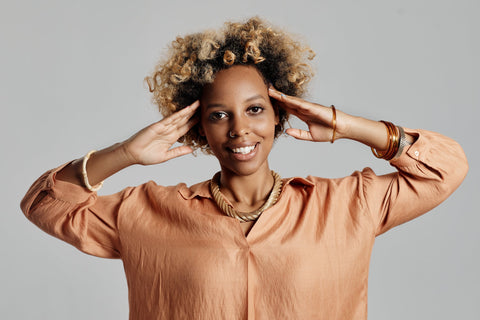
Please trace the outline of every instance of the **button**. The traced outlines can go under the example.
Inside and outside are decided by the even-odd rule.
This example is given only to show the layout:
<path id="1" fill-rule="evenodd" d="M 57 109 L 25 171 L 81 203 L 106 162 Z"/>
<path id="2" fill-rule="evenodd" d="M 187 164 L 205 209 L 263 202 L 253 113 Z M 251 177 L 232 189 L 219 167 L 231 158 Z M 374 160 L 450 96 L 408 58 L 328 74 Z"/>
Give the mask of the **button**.
<path id="1" fill-rule="evenodd" d="M 414 153 L 417 158 L 419 155 L 419 151 L 415 151 Z"/>

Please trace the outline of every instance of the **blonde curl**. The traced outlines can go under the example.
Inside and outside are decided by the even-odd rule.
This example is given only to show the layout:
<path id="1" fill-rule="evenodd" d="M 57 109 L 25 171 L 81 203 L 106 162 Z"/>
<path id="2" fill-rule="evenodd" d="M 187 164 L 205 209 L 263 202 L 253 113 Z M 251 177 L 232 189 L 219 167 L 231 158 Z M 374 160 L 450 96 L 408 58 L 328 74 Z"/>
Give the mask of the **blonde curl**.
<path id="1" fill-rule="evenodd" d="M 223 58 L 224 63 L 229 66 L 233 65 L 233 64 L 235 61 L 236 57 L 234 53 L 229 50 L 226 50 L 224 55 Z"/>

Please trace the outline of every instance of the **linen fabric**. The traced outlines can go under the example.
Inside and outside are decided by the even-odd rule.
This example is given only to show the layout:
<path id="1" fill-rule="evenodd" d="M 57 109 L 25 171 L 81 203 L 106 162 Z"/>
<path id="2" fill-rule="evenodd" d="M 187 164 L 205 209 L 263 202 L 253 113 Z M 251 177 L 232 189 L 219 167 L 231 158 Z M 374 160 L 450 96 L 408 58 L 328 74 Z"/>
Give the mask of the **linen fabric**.
<path id="1" fill-rule="evenodd" d="M 100 196 L 82 187 L 55 179 L 55 175 L 64 165 L 43 174 L 32 186 L 21 203 L 22 210 L 29 219 L 44 231 L 71 244 L 83 252 L 100 257 L 122 259 L 129 289 L 130 319 L 367 319 L 367 292 L 369 261 L 375 237 L 430 210 L 450 195 L 465 177 L 468 167 L 464 152 L 456 142 L 437 133 L 405 129 L 408 133 L 417 136 L 417 141 L 390 163 L 399 170 L 379 177 L 369 168 L 338 180 L 313 177 L 283 179 L 284 186 L 278 202 L 262 214 L 246 236 L 237 220 L 223 214 L 217 207 L 209 191 L 207 181 L 188 187 L 182 183 L 175 186 L 160 186 L 151 181 L 137 187 L 129 187 L 114 195 Z"/>

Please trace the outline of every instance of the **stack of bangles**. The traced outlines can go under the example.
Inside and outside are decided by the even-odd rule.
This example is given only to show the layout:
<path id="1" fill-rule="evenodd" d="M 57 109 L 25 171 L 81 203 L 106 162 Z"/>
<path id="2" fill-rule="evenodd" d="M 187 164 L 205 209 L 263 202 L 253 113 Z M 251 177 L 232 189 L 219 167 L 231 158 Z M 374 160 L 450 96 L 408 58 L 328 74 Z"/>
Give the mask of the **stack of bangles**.
<path id="1" fill-rule="evenodd" d="M 404 131 L 402 127 L 396 126 L 393 123 L 381 120 L 381 122 L 385 124 L 387 129 L 388 138 L 388 142 L 386 150 L 382 152 L 377 151 L 373 146 L 371 149 L 373 153 L 376 157 L 381 159 L 390 160 L 397 156 L 401 154 L 404 146 L 406 142 L 405 135 Z"/>

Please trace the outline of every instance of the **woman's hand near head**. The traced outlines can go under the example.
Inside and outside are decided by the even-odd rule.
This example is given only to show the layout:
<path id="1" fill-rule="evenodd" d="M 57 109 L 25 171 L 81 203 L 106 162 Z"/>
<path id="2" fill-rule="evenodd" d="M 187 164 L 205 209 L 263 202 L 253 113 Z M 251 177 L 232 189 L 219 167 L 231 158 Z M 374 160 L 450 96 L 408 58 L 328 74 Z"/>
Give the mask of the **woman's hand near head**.
<path id="1" fill-rule="evenodd" d="M 124 142 L 123 146 L 126 155 L 132 164 L 150 165 L 164 162 L 176 157 L 182 156 L 190 153 L 194 150 L 187 146 L 182 146 L 171 148 L 176 141 L 185 134 L 198 122 L 198 118 L 192 118 L 200 104 L 198 100 L 192 104 L 161 120 L 143 129 Z"/>
<path id="2" fill-rule="evenodd" d="M 323 142 L 327 142 L 332 140 L 333 132 L 333 111 L 331 107 L 326 107 L 322 105 L 309 102 L 300 98 L 283 94 L 272 87 L 269 90 L 269 95 L 277 101 L 280 107 L 284 108 L 288 113 L 297 117 L 306 123 L 309 129 L 308 131 L 296 128 L 285 129 L 287 134 L 297 139 L 310 141 Z M 346 130 L 346 123 L 343 118 L 342 112 L 337 112 L 336 119 L 335 139 L 344 138 L 344 133 Z"/>
<path id="3" fill-rule="evenodd" d="M 332 140 L 333 132 L 333 111 L 331 107 L 326 107 L 322 105 L 309 102 L 297 97 L 290 96 L 283 94 L 272 87 L 269 87 L 269 95 L 278 102 L 279 106 L 283 108 L 289 113 L 297 117 L 306 123 L 309 129 L 308 131 L 296 128 L 290 128 L 286 130 L 287 134 L 297 139 L 304 140 L 322 142 L 327 142 Z M 385 126 L 382 122 L 367 119 L 347 114 L 337 109 L 336 112 L 336 121 L 335 140 L 340 139 L 351 139 L 362 143 L 378 150 L 386 150 L 388 143 L 388 133 Z M 406 134 L 406 138 L 409 143 L 413 143 L 415 137 Z"/>
<path id="4" fill-rule="evenodd" d="M 192 152 L 191 148 L 187 146 L 172 147 L 177 140 L 191 129 L 199 120 L 195 118 L 192 118 L 200 104 L 198 100 L 191 105 L 141 130 L 125 141 L 111 146 L 93 153 L 87 163 L 87 172 L 90 185 L 95 185 L 109 177 L 115 173 L 131 165 L 137 164 L 148 165 L 158 164 L 169 160 L 173 158 L 188 154 Z M 81 171 L 83 158 L 74 161 L 57 173 L 56 178 L 60 180 L 82 185 Z"/>

